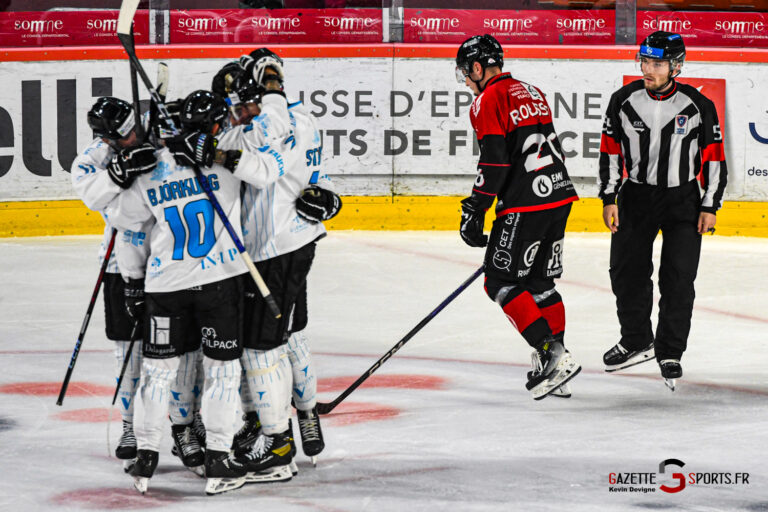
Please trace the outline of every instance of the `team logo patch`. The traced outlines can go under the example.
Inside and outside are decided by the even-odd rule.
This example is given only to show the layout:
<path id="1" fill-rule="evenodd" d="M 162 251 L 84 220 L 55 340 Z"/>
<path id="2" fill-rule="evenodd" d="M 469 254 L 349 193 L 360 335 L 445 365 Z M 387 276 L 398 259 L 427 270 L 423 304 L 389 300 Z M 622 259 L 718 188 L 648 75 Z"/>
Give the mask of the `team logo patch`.
<path id="1" fill-rule="evenodd" d="M 539 197 L 543 198 L 548 196 L 552 193 L 553 189 L 553 185 L 552 181 L 549 176 L 545 175 L 540 175 L 535 178 L 532 183 L 532 189 L 535 194 Z"/>
<path id="2" fill-rule="evenodd" d="M 688 115 L 677 115 L 675 119 L 675 134 L 684 135 L 688 133 Z"/>
<path id="3" fill-rule="evenodd" d="M 493 263 L 495 267 L 500 269 L 505 270 L 509 268 L 511 263 L 511 255 L 506 251 L 500 250 L 496 250 L 493 257 Z"/>
<path id="4" fill-rule="evenodd" d="M 531 267 L 533 264 L 537 253 L 540 246 L 540 241 L 536 241 L 528 247 L 525 251 L 523 255 L 523 262 L 526 267 Z"/>

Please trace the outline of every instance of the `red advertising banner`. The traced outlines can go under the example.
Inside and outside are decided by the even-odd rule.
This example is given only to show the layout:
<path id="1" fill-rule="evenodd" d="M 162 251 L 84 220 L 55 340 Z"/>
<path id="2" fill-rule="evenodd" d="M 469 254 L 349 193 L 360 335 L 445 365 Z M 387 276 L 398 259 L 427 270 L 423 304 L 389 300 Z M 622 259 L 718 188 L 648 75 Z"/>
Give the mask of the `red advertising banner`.
<path id="1" fill-rule="evenodd" d="M 768 47 L 768 13 L 760 12 L 733 12 L 637 11 L 637 39 L 639 43 L 648 35 L 657 30 L 662 30 L 682 34 L 686 46 L 725 46 L 748 47 Z"/>
<path id="2" fill-rule="evenodd" d="M 696 88 L 714 103 L 717 113 L 719 122 L 721 129 L 721 133 L 725 133 L 725 123 L 726 79 L 686 77 L 679 77 L 675 79 L 678 82 L 690 85 Z M 623 75 L 623 86 L 631 82 L 642 78 L 642 76 L 635 76 Z M 686 69 L 684 64 L 683 71 Z"/>
<path id="3" fill-rule="evenodd" d="M 38 46 L 103 45 L 120 45 L 116 35 L 117 19 L 119 14 L 119 10 L 102 10 L 100 11 L 51 11 L 29 12 L 0 12 L 0 46 L 11 47 Z M 147 44 L 149 40 L 149 21 L 148 10 L 139 10 L 134 19 L 134 33 L 137 44 Z"/>
<path id="4" fill-rule="evenodd" d="M 383 39 L 382 11 L 378 9 L 306 9 L 252 10 L 172 10 L 170 16 L 170 42 L 175 44 L 182 43 L 198 44 L 203 43 L 242 43 L 267 44 L 302 43 L 381 43 Z"/>
<path id="5" fill-rule="evenodd" d="M 404 43 L 459 43 L 476 34 L 491 34 L 503 44 L 615 44 L 615 12 L 611 10 L 463 10 L 441 9 L 404 9 Z"/>

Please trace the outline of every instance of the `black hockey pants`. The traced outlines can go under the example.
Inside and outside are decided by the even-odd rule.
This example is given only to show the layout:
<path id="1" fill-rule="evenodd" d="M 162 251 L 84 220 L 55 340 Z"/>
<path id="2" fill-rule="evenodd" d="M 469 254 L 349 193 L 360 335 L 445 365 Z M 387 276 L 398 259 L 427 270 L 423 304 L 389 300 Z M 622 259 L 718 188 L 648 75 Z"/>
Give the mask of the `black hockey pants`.
<path id="1" fill-rule="evenodd" d="M 633 349 L 644 347 L 654 340 L 651 323 L 653 284 L 651 278 L 653 271 L 652 250 L 655 239 L 660 229 L 663 236 L 661 259 L 659 269 L 659 316 L 654 346 L 657 360 L 680 357 L 686 348 L 695 294 L 694 285 L 700 256 L 701 238 L 697 231 L 700 202 L 699 185 L 696 180 L 675 188 L 664 188 L 637 184 L 627 180 L 618 194 L 619 230 L 612 235 L 610 255 L 610 275 L 613 292 L 616 297 L 618 318 L 621 325 L 621 342 L 626 348 Z"/>

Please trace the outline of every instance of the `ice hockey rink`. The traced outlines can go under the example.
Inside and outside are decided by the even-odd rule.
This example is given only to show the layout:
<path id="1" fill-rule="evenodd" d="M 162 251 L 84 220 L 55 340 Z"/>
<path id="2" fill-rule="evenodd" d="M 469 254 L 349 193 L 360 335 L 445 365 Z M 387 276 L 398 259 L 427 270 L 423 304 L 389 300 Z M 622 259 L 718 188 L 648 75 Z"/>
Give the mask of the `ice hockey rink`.
<path id="1" fill-rule="evenodd" d="M 665 387 L 653 362 L 616 374 L 605 374 L 601 355 L 618 340 L 618 325 L 608 275 L 608 234 L 566 234 L 564 276 L 559 283 L 567 311 L 566 344 L 584 369 L 572 382 L 573 398 L 534 401 L 524 387 L 531 351 L 476 281 L 395 355 L 363 386 L 323 420 L 326 447 L 315 469 L 298 449 L 299 473 L 291 482 L 255 485 L 214 497 L 204 496 L 204 483 L 170 454 L 170 433 L 166 436 L 158 468 L 146 497 L 138 494 L 111 453 L 121 428 L 115 411 L 108 448 L 107 422 L 114 385 L 112 346 L 104 337 L 103 308 L 99 299 L 63 408 L 54 405 L 98 272 L 98 236 L 0 239 L 0 445 L 2 449 L 1 510 L 165 510 L 394 511 L 568 511 L 625 510 L 768 511 L 768 376 L 768 309 L 768 240 L 705 236 L 689 348 L 683 360 L 684 376 L 674 394 Z M 307 331 L 317 367 L 320 402 L 330 401 L 380 357 L 479 267 L 483 251 L 466 247 L 454 232 L 336 232 L 320 242 L 309 284 L 310 322 Z M 680 493 L 662 492 L 660 485 L 678 486 L 671 473 L 748 473 L 748 484 L 688 483 Z M 611 474 L 652 474 L 654 484 L 611 485 Z M 660 463 L 676 458 L 686 466 L 671 465 L 661 474 Z"/>

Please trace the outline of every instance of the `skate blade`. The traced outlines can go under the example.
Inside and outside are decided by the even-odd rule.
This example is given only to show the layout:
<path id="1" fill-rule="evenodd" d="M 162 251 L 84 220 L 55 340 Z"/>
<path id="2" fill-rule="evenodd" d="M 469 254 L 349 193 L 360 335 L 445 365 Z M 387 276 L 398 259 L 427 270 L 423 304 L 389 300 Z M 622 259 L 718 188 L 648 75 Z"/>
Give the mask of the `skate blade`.
<path id="1" fill-rule="evenodd" d="M 298 468 L 295 462 L 296 461 L 291 461 L 290 465 L 289 465 L 292 475 L 295 476 L 298 474 Z"/>
<path id="2" fill-rule="evenodd" d="M 243 486 L 246 482 L 244 477 L 237 478 L 208 478 L 207 481 L 205 491 L 207 495 L 214 495 L 237 489 Z"/>
<path id="3" fill-rule="evenodd" d="M 134 488 L 143 495 L 147 492 L 148 486 L 149 478 L 145 477 L 134 477 Z"/>
<path id="4" fill-rule="evenodd" d="M 133 458 L 134 459 L 127 460 L 123 460 L 123 469 L 125 473 L 130 473 L 130 472 L 133 468 L 135 464 L 137 459 Z"/>
<path id="5" fill-rule="evenodd" d="M 571 391 L 570 386 L 566 383 L 553 390 L 550 394 L 551 397 L 563 398 L 566 399 L 571 397 L 572 395 Z"/>
<path id="6" fill-rule="evenodd" d="M 317 456 L 312 456 L 310 459 L 310 460 L 314 467 L 317 467 Z"/>
<path id="7" fill-rule="evenodd" d="M 287 465 L 270 468 L 262 472 L 250 472 L 245 475 L 245 483 L 261 483 L 277 481 L 290 481 L 293 475 L 290 464 Z"/>
<path id="8" fill-rule="evenodd" d="M 665 383 L 666 386 L 673 392 L 675 391 L 676 385 L 676 379 L 664 379 Z"/>
<path id="9" fill-rule="evenodd" d="M 652 349 L 641 353 L 629 360 L 622 364 L 616 365 L 606 365 L 605 372 L 610 373 L 635 366 L 651 360 L 655 358 L 655 351 Z"/>
<path id="10" fill-rule="evenodd" d="M 572 379 L 581 371 L 581 366 L 572 359 L 570 354 L 566 354 L 558 364 L 554 375 L 550 378 L 543 381 L 530 390 L 533 396 L 534 400 L 540 400 L 548 396 L 558 388 Z"/>

